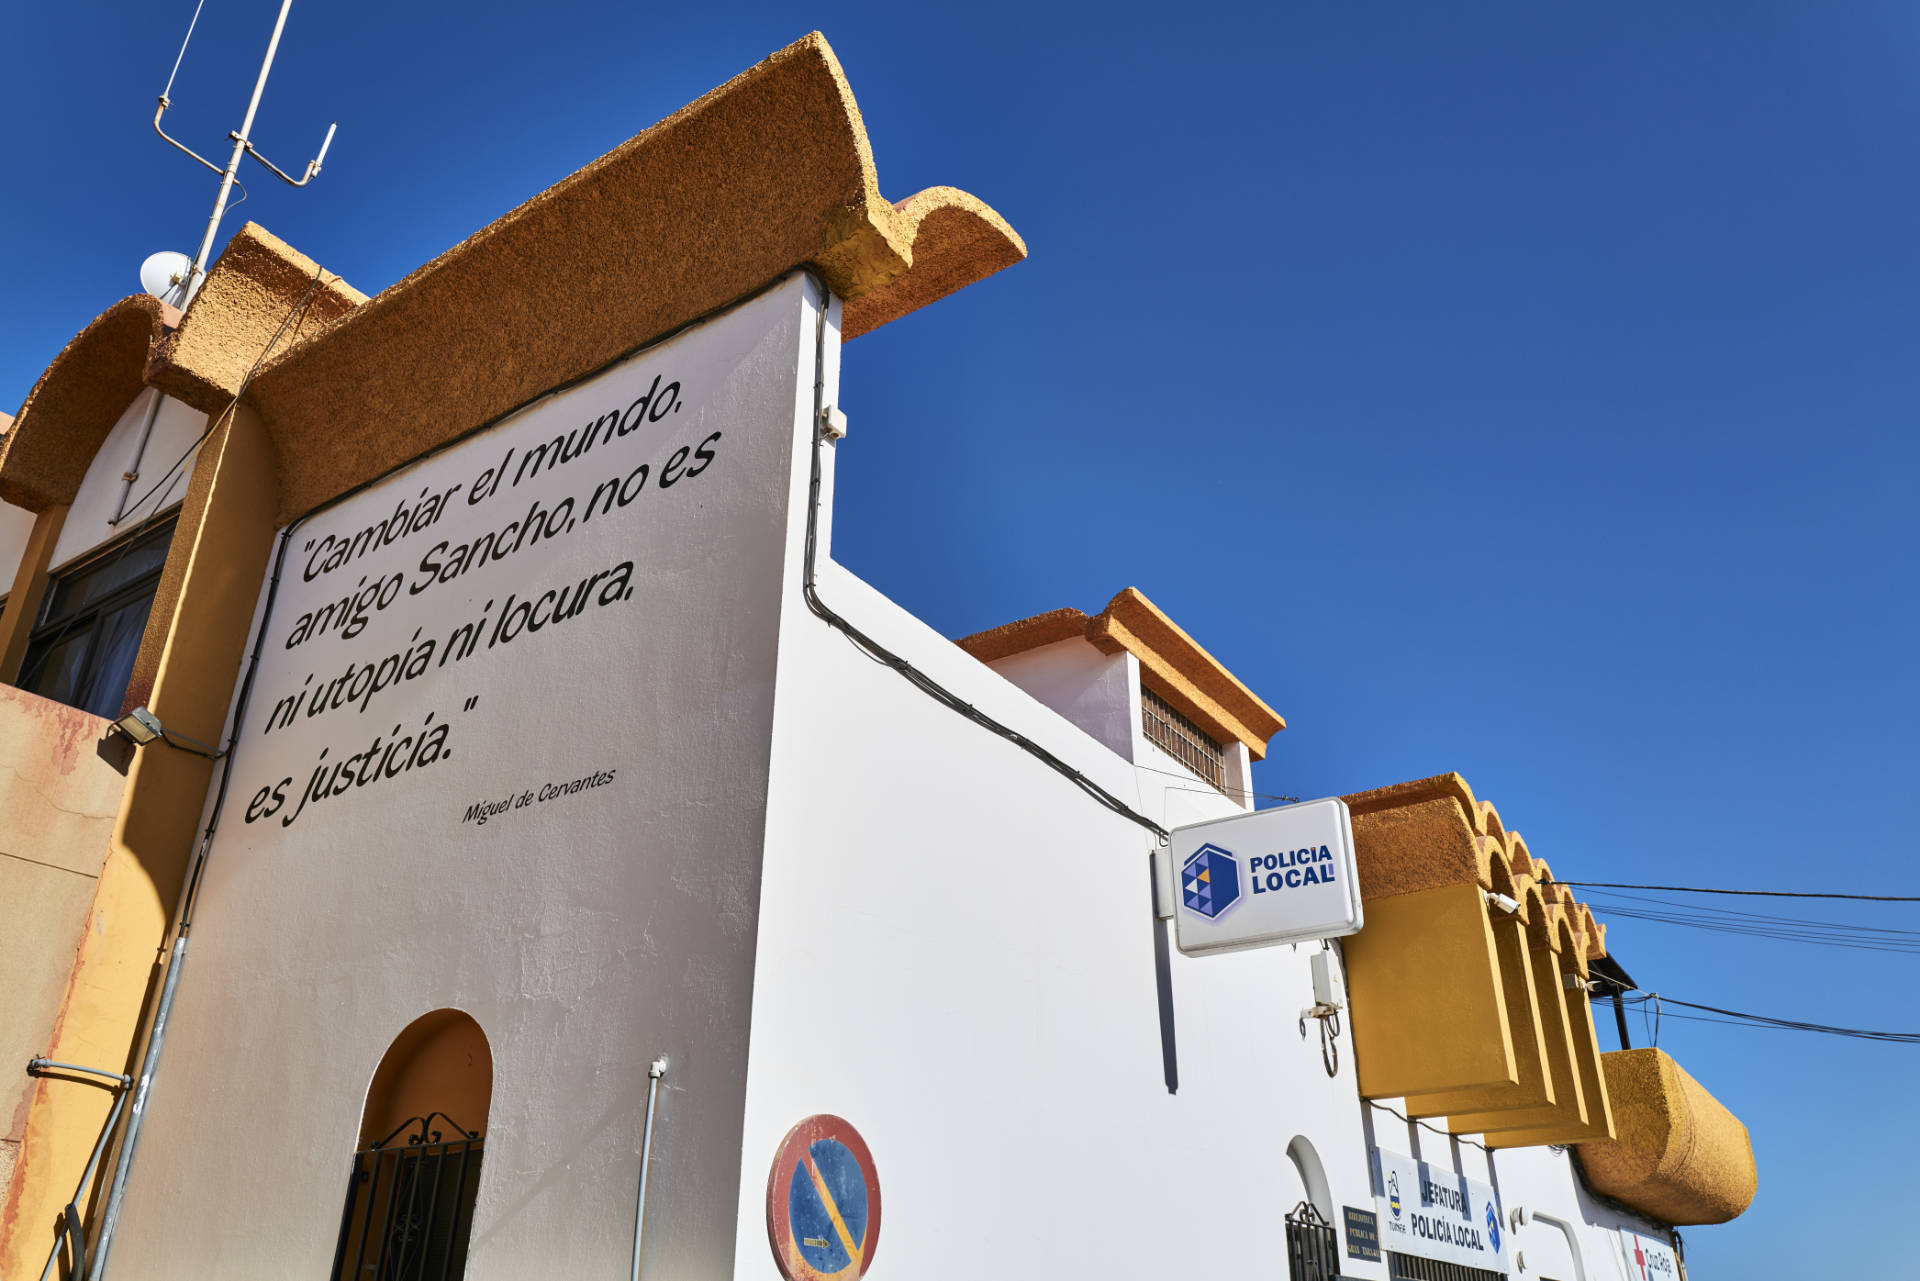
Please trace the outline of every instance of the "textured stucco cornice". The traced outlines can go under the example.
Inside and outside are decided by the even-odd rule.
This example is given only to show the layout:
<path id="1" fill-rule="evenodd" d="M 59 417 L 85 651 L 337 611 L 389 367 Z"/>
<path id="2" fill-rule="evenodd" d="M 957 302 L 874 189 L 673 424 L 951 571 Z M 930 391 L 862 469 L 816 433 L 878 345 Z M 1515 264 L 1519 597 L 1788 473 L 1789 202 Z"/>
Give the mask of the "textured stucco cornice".
<path id="1" fill-rule="evenodd" d="M 1589 1184 L 1596 1190 L 1669 1224 L 1683 1226 L 1726 1222 L 1747 1210 L 1757 1190 L 1757 1174 L 1749 1132 L 1737 1118 L 1660 1049 L 1643 1048 L 1604 1053 L 1601 1058 L 1617 1131 L 1613 1141 L 1580 1143 L 1578 1150 Z"/>
<path id="2" fill-rule="evenodd" d="M 881 196 L 867 135 L 850 88 L 825 38 L 814 32 L 703 97 L 528 202 L 265 365 L 248 390 L 281 456 L 281 517 L 288 520 L 772 280 L 798 265 L 812 264 L 844 301 L 843 334 L 854 337 L 1025 257 L 1022 240 L 985 204 L 951 188 L 933 188 L 894 205 Z"/>
<path id="3" fill-rule="evenodd" d="M 147 375 L 151 384 L 209 416 L 225 411 L 249 371 L 273 343 L 274 351 L 285 351 L 313 337 L 364 302 L 368 297 L 251 221 L 235 233 L 211 269 L 177 329 L 159 346 Z"/>
<path id="4" fill-rule="evenodd" d="M 152 297 L 137 294 L 112 305 L 70 341 L 41 375 L 0 448 L 0 500 L 36 512 L 72 502 L 94 456 L 125 409 L 144 387 L 147 363 L 168 322 L 177 320 L 179 314 Z"/>
<path id="5" fill-rule="evenodd" d="M 1269 739 L 1285 727 L 1284 719 L 1136 589 L 1129 587 L 1116 595 L 1100 615 L 1090 616 L 1077 609 L 1062 608 L 958 639 L 956 644 L 981 661 L 989 663 L 1061 640 L 1083 638 L 1106 654 L 1131 653 L 1139 660 L 1146 685 L 1223 741 L 1237 740 L 1245 744 L 1254 759 L 1263 759 Z"/>
<path id="6" fill-rule="evenodd" d="M 1345 796 L 1353 822 L 1363 898 L 1369 900 L 1470 883 L 1517 900 L 1535 941 L 1556 950 L 1569 949 L 1583 971 L 1587 961 L 1606 955 L 1605 929 L 1565 884 L 1555 882 L 1546 861 L 1534 858 L 1521 834 L 1508 830 L 1492 803 L 1476 798 L 1463 776 L 1450 773 Z"/>

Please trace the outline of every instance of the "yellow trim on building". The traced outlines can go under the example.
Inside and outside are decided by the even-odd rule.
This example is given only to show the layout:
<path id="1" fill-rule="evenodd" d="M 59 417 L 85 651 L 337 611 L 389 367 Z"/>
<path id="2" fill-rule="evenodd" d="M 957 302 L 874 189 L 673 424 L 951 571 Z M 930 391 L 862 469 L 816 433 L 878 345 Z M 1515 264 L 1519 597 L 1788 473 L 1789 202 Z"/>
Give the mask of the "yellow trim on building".
<path id="1" fill-rule="evenodd" d="M 1579 1152 L 1591 1187 L 1672 1225 L 1695 1225 L 1725 1222 L 1744 1212 L 1757 1192 L 1757 1175 L 1750 1137 L 1744 1124 L 1658 1048 L 1611 1051 L 1601 1057 L 1608 1089 L 1616 1104 L 1618 1135 L 1612 1142 L 1581 1142 Z"/>
<path id="2" fill-rule="evenodd" d="M 1610 1137 L 1613 1128 L 1586 986 L 1588 950 L 1604 940 L 1592 916 L 1507 827 L 1493 804 L 1477 798 L 1459 774 L 1445 774 L 1348 796 L 1368 927 L 1346 942 L 1357 1069 L 1364 1097 L 1406 1096 L 1410 1116 L 1444 1116 L 1450 1133 L 1483 1133 L 1495 1148 Z M 1513 1071 L 1504 1079 L 1454 1084 L 1461 1063 L 1495 1063 L 1504 1055 Z M 1454 918 L 1446 924 L 1413 918 L 1405 903 L 1434 904 L 1444 886 Z M 1438 1003 L 1454 1006 L 1454 1017 L 1416 1036 L 1409 1032 L 1420 1008 Z M 1460 943 L 1477 930 L 1487 935 L 1485 957 Z M 1443 928 L 1455 935 L 1451 949 L 1436 949 L 1432 935 Z"/>

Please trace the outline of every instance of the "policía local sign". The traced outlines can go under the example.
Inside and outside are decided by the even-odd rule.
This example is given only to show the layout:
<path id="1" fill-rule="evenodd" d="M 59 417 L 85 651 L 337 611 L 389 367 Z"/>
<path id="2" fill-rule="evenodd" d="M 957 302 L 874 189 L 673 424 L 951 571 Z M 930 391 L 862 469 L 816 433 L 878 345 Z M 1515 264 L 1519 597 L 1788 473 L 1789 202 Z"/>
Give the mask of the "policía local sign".
<path id="1" fill-rule="evenodd" d="M 1363 921 L 1348 808 L 1341 799 L 1329 798 L 1186 826 L 1170 833 L 1177 945 L 1184 954 L 1199 955 L 1354 934 Z"/>
<path id="2" fill-rule="evenodd" d="M 777 1265 L 787 1281 L 858 1281 L 871 1264 L 879 1235 L 881 1215 L 880 1187 L 872 1157 L 863 1139 L 849 1122 L 827 1113 L 805 1118 L 790 1131 L 776 1153 L 768 1182 L 767 1219 L 770 1244 Z"/>
<path id="3" fill-rule="evenodd" d="M 1505 1272 L 1507 1236 L 1498 1197 L 1491 1185 L 1470 1179 L 1448 1167 L 1440 1167 L 1376 1147 L 1372 1162 L 1381 1247 L 1387 1251 L 1428 1258 L 1493 1272 Z"/>

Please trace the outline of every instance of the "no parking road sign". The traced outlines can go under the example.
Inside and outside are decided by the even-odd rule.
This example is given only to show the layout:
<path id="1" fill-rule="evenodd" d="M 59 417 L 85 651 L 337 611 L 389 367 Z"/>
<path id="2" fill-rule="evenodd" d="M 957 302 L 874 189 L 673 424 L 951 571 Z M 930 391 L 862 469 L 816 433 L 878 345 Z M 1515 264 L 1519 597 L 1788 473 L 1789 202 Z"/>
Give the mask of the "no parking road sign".
<path id="1" fill-rule="evenodd" d="M 768 1183 L 767 1218 L 770 1244 L 777 1264 L 787 1281 L 858 1281 L 870 1265 L 878 1240 L 881 1215 L 881 1192 L 871 1153 L 858 1132 L 843 1118 L 819 1113 L 800 1122 L 786 1135 L 775 1156 Z"/>

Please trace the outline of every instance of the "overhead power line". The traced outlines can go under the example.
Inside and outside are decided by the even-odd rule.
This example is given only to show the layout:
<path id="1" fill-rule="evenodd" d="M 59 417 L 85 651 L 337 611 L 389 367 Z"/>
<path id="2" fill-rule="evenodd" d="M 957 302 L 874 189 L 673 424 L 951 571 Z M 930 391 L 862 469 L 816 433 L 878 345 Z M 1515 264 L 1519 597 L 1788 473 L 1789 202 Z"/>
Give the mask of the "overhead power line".
<path id="1" fill-rule="evenodd" d="M 1885 902 L 1909 902 L 1920 903 L 1920 896 L 1875 895 L 1829 892 L 1800 892 L 1616 883 L 1584 882 L 1555 878 L 1547 883 L 1579 888 L 1596 888 L 1684 893 L 1809 899 L 1828 899 Z"/>
<path id="2" fill-rule="evenodd" d="M 1920 1044 L 1920 1032 L 1901 1032 L 1851 1028 L 1808 1021 L 1776 1018 L 1674 999 L 1658 993 L 1643 993 L 1634 1000 L 1655 1003 L 1656 1009 L 1667 1004 L 1717 1015 L 1752 1026 L 1801 1031 L 1902 1044 Z"/>
<path id="3" fill-rule="evenodd" d="M 1706 906 L 1613 891 L 1597 891 L 1589 896 L 1590 905 L 1608 920 L 1633 919 L 1733 935 L 1869 951 L 1920 954 L 1920 930 L 1864 925 L 1786 915 L 1773 915 Z"/>

